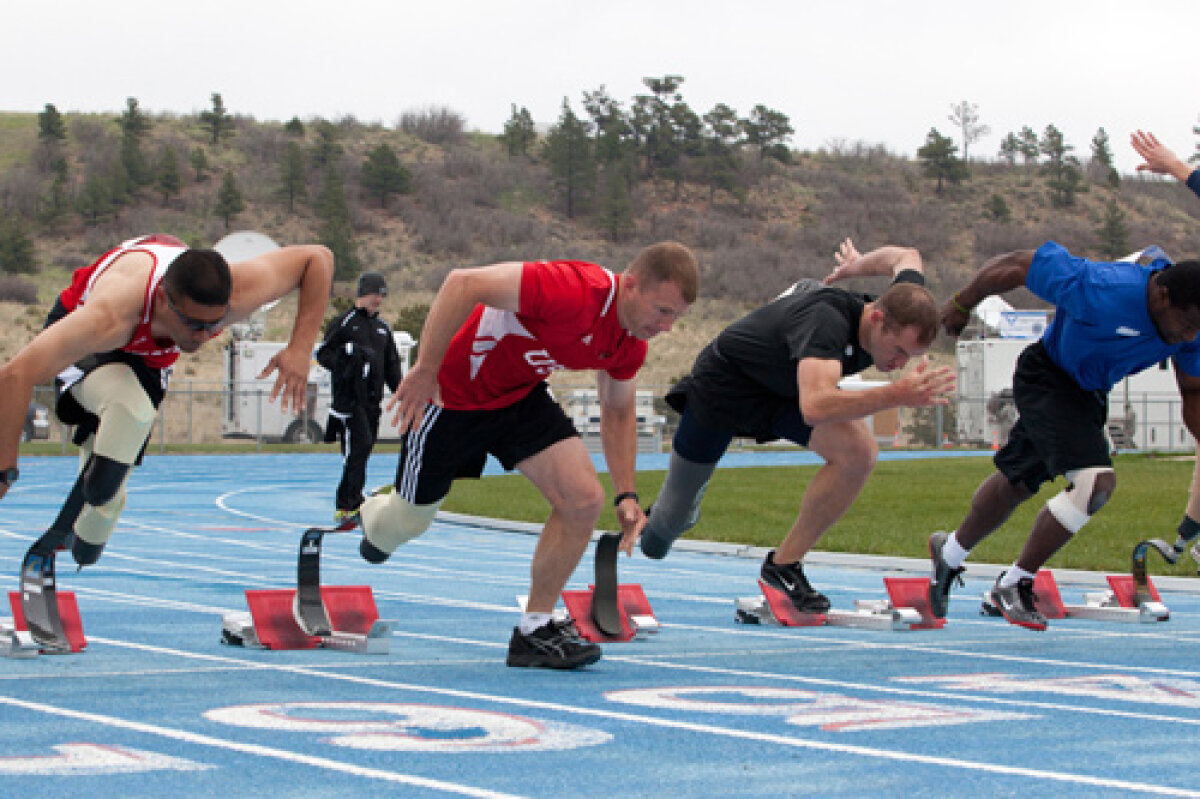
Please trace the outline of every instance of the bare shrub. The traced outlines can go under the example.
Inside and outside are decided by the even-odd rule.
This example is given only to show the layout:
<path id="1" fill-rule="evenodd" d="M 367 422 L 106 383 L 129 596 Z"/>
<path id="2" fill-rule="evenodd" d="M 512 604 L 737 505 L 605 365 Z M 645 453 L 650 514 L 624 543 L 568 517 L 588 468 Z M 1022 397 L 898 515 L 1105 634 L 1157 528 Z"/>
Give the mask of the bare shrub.
<path id="1" fill-rule="evenodd" d="M 6 275 L 0 274 L 0 301 L 16 302 L 26 305 L 35 305 L 38 301 L 36 284 L 26 279 L 13 275 Z"/>
<path id="2" fill-rule="evenodd" d="M 745 223 L 739 220 L 730 219 L 721 215 L 709 213 L 705 215 L 696 221 L 693 241 L 695 245 L 706 250 L 722 248 L 735 248 L 741 243 L 743 235 L 746 231 Z"/>
<path id="3" fill-rule="evenodd" d="M 428 106 L 422 109 L 406 111 L 401 114 L 398 123 L 400 130 L 432 144 L 448 145 L 457 143 L 462 140 L 465 127 L 465 117 L 446 106 Z"/>

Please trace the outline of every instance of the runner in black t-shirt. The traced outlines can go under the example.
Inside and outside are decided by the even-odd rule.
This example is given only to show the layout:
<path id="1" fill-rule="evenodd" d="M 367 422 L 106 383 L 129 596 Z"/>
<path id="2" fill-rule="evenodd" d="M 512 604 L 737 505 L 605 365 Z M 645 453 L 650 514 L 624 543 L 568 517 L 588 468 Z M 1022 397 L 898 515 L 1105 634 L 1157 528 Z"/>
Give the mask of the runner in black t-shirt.
<path id="1" fill-rule="evenodd" d="M 827 599 L 808 585 L 800 560 L 849 507 L 860 492 L 875 464 L 878 447 L 864 417 L 891 407 L 946 404 L 955 387 L 952 368 L 929 369 L 923 359 L 906 376 L 886 386 L 861 390 L 841 390 L 837 382 L 874 364 L 883 371 L 898 370 L 927 351 L 937 333 L 938 304 L 925 288 L 920 254 L 914 249 L 887 245 L 861 256 L 847 238 L 834 256 L 838 266 L 824 281 L 802 280 L 775 299 L 727 328 L 697 356 L 692 372 L 668 393 L 666 401 L 683 415 L 674 440 L 667 477 L 641 534 L 641 549 L 649 558 L 664 558 L 674 541 L 697 522 L 702 497 L 718 461 L 735 435 L 764 441 L 783 438 L 815 451 L 826 461 L 804 493 L 798 518 L 778 548 L 767 555 L 761 572 L 764 580 L 788 594 L 799 611 L 820 613 L 830 607 Z M 845 278 L 892 275 L 893 284 L 879 299 L 826 285 Z"/>

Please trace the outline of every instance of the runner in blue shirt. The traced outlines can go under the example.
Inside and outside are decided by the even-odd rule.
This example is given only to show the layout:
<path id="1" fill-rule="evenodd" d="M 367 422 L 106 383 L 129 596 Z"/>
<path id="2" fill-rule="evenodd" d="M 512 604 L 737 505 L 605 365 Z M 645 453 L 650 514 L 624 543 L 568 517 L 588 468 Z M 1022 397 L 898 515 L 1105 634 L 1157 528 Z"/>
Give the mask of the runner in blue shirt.
<path id="1" fill-rule="evenodd" d="M 1183 399 L 1183 421 L 1195 438 L 1200 434 L 1200 259 L 1172 264 L 1162 257 L 1149 264 L 1095 262 L 1073 256 L 1055 242 L 1048 242 L 1038 249 L 1007 253 L 988 260 L 967 285 L 943 305 L 941 320 L 945 333 L 956 337 L 968 323 L 971 309 L 988 296 L 1024 286 L 1058 309 L 1042 337 L 1019 356 L 1012 383 L 1019 417 L 1006 445 L 995 456 L 996 473 L 985 479 L 974 494 L 968 514 L 953 534 L 936 533 L 929 539 L 933 567 L 929 601 L 936 615 L 945 617 L 951 583 L 960 576 L 967 554 L 1045 483 L 1063 474 L 1069 484 L 1040 511 L 1018 560 L 997 580 L 985 601 L 1011 623 L 1043 631 L 1047 620 L 1034 606 L 1033 579 L 1038 569 L 1104 505 L 1117 487 L 1106 434 L 1108 392 L 1117 380 L 1171 357 Z"/>
<path id="2" fill-rule="evenodd" d="M 1131 144 L 1143 161 L 1136 170 L 1174 176 L 1200 198 L 1200 169 L 1194 169 L 1176 156 L 1174 152 L 1160 143 L 1153 133 L 1138 131 L 1131 136 Z M 1189 502 L 1182 520 L 1177 530 L 1178 536 L 1175 546 L 1176 553 L 1182 554 L 1188 544 L 1200 536 L 1200 447 L 1198 447 L 1196 464 L 1189 493 Z"/>

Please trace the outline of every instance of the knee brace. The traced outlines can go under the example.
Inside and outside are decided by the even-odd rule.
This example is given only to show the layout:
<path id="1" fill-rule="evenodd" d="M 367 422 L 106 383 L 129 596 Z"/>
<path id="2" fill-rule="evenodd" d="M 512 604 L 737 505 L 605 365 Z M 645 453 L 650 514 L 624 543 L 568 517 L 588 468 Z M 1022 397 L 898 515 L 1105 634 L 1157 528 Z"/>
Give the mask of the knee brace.
<path id="1" fill-rule="evenodd" d="M 394 492 L 380 492 L 368 497 L 359 510 L 364 537 L 360 544 L 360 555 L 370 563 L 382 563 L 402 544 L 422 534 L 431 524 L 441 503 L 440 501 L 426 505 L 416 505 L 400 497 Z"/>
<path id="2" fill-rule="evenodd" d="M 100 506 L 110 502 L 120 490 L 130 469 L 130 465 L 94 452 L 83 470 L 84 489 L 84 499 L 89 505 Z"/>
<path id="3" fill-rule="evenodd" d="M 1069 482 L 1068 486 L 1047 503 L 1046 508 L 1064 528 L 1073 534 L 1083 527 L 1091 517 L 1104 506 L 1115 490 L 1116 480 L 1114 470 L 1109 467 L 1091 467 L 1069 471 L 1065 475 Z"/>

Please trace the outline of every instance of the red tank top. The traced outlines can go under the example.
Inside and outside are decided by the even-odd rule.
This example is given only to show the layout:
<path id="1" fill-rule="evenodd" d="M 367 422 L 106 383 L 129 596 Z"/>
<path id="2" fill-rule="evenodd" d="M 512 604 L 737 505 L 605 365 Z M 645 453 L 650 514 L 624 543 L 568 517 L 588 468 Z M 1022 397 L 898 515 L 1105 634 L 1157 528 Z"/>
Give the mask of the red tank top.
<path id="1" fill-rule="evenodd" d="M 162 280 L 170 263 L 187 249 L 183 242 L 169 235 L 152 235 L 129 240 L 105 253 L 94 264 L 75 270 L 71 283 L 60 295 L 60 300 L 67 311 L 71 312 L 84 305 L 96 281 L 116 259 L 130 252 L 145 252 L 152 258 L 153 264 L 144 293 L 142 315 L 129 342 L 119 349 L 143 358 L 148 366 L 161 369 L 173 365 L 181 353 L 174 342 L 157 340 L 150 334 L 155 290 Z"/>

